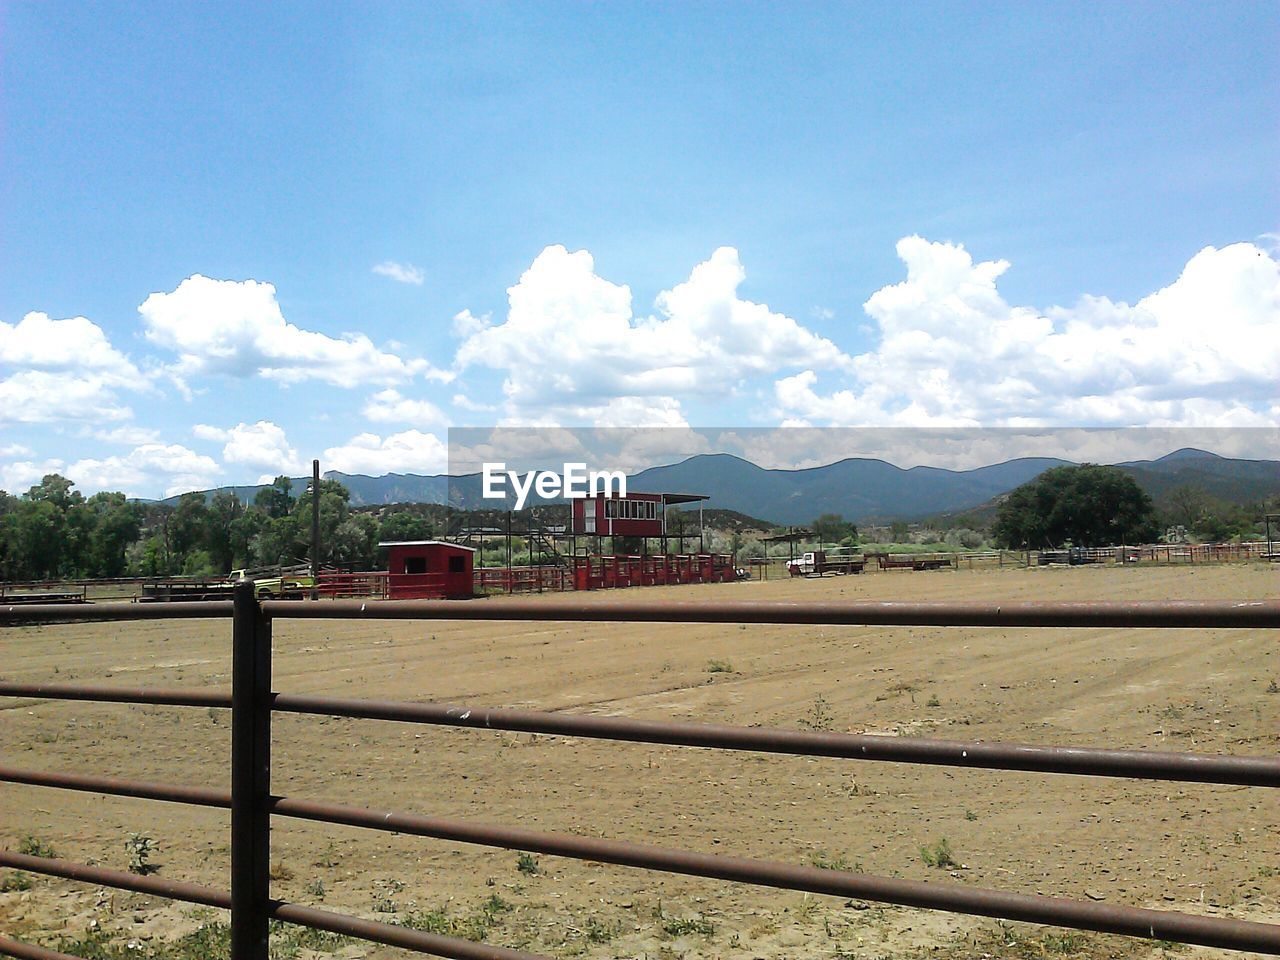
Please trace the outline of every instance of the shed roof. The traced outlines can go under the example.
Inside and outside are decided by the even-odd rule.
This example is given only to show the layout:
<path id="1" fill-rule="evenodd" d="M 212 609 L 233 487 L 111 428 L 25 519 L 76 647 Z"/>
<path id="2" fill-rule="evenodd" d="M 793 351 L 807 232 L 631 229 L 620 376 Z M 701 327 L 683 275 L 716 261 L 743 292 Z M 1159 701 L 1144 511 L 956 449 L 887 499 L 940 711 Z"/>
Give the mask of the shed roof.
<path id="1" fill-rule="evenodd" d="M 407 546 L 427 546 L 436 545 L 465 550 L 472 552 L 477 552 L 477 548 L 472 547 L 450 542 L 434 540 L 421 540 L 417 541 L 395 541 L 379 542 L 378 547 Z"/>

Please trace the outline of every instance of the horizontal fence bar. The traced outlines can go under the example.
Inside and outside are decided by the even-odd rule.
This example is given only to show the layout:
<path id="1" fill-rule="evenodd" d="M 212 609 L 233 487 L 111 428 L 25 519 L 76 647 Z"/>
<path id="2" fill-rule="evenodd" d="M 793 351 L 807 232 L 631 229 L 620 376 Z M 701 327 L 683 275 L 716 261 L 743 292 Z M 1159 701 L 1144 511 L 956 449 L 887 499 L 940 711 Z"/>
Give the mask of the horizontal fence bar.
<path id="1" fill-rule="evenodd" d="M 749 623 L 831 625 L 1233 628 L 1280 627 L 1280 601 L 1154 601 L 1075 603 L 874 602 L 867 601 L 808 603 L 741 602 L 677 603 L 631 602 L 607 605 L 547 598 L 535 600 L 501 599 L 470 603 L 425 600 L 385 601 L 333 600 L 329 601 L 265 600 L 261 605 L 267 616 L 287 618 L 336 619 L 525 620 L 535 621 Z M 223 618 L 231 616 L 230 601 L 193 602 L 57 604 L 26 606 L 0 604 L 0 623 L 11 622 Z"/>
<path id="2" fill-rule="evenodd" d="M 26 943 L 0 935 L 0 956 L 16 957 L 20 960 L 80 960 L 80 958 L 43 947 Z"/>
<path id="3" fill-rule="evenodd" d="M 1150 601 L 1067 603 L 1034 602 L 888 602 L 866 601 L 802 603 L 758 602 L 657 603 L 641 601 L 603 604 L 553 598 L 532 599 L 498 599 L 471 602 L 338 600 L 321 603 L 272 600 L 262 601 L 262 610 L 271 617 L 319 619 L 358 619 L 509 620 L 599 622 L 755 623 L 825 625 L 1095 627 L 1239 628 L 1280 627 L 1280 600 L 1227 601 Z"/>
<path id="4" fill-rule="evenodd" d="M 459 960 L 549 960 L 534 954 L 478 943 L 459 938 L 427 933 L 279 901 L 272 901 L 269 908 L 271 915 L 282 921 Z M 229 910 L 231 905 L 230 893 L 200 885 L 81 864 L 59 859 L 35 857 L 0 850 L 0 865 L 43 875 L 75 880 Z M 33 952 L 9 954 L 40 960 L 59 960 L 66 955 L 19 943 L 18 948 Z"/>
<path id="5" fill-rule="evenodd" d="M 269 910 L 271 916 L 282 921 L 374 942 L 458 960 L 551 960 L 547 957 L 519 950 L 480 943 L 459 938 L 419 931 L 406 927 L 334 913 L 292 903 L 273 902 Z"/>
<path id="6" fill-rule="evenodd" d="M 54 700 L 109 702 L 137 704 L 230 708 L 231 703 L 230 691 L 172 688 L 132 687 L 78 684 L 21 683 L 0 681 L 0 696 L 21 697 Z"/>
<path id="7" fill-rule="evenodd" d="M 36 857 L 0 850 L 0 865 L 33 873 L 80 881 L 223 909 L 230 909 L 230 892 L 188 882 L 171 880 L 153 875 L 141 875 L 59 859 Z"/>
<path id="8" fill-rule="evenodd" d="M 944 884 L 918 882 L 669 849 L 625 842 L 533 831 L 290 798 L 274 798 L 273 814 L 289 817 L 574 858 L 752 884 L 1001 918 L 1228 948 L 1280 954 L 1280 925 L 1275 925 L 1075 901 Z M 0 780 L 149 799 L 229 807 L 230 792 L 75 774 L 55 774 L 0 768 Z M 52 861 L 0 851 L 0 865 L 120 886 L 99 878 L 102 869 L 70 865 L 76 874 L 39 869 Z M 120 875 L 133 880 L 152 881 L 126 873 Z M 128 885 L 143 892 L 159 892 Z"/>
<path id="9" fill-rule="evenodd" d="M 814 732 L 714 724 L 636 720 L 622 718 L 462 706 L 276 694 L 273 709 L 279 712 L 386 720 L 645 743 L 973 768 L 1255 786 L 1280 787 L 1280 757 L 1247 757 L 1136 750 L 1122 750 Z"/>
<path id="10" fill-rule="evenodd" d="M 0 765 L 0 782 L 6 782 L 141 799 L 145 799 L 230 809 L 230 791 L 226 790 L 108 777 L 97 775 L 32 770 Z"/>
<path id="11" fill-rule="evenodd" d="M 169 602 L 139 603 L 118 601 L 59 604 L 5 605 L 0 597 L 0 624 L 57 621 L 119 621 L 173 619 L 228 619 L 232 613 L 232 600 L 184 602 Z"/>
<path id="12" fill-rule="evenodd" d="M 277 798 L 272 812 L 296 818 L 634 867 L 756 885 L 998 918 L 1216 947 L 1280 954 L 1280 925 L 975 888 L 953 883 L 932 883 L 709 854 L 564 834 L 557 834 L 289 798 Z"/>

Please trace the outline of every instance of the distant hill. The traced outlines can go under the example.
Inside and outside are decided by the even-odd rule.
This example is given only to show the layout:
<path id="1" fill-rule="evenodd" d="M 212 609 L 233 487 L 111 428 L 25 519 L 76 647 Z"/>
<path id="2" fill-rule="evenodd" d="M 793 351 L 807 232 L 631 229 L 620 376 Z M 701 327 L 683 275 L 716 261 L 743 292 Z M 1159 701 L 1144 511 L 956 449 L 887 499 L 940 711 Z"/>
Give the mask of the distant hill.
<path id="1" fill-rule="evenodd" d="M 968 517 L 981 526 L 993 516 L 998 498 L 1050 468 L 1071 463 L 1057 458 L 1022 458 L 964 471 L 922 466 L 904 469 L 879 459 L 852 458 L 819 467 L 797 470 L 767 469 L 727 453 L 694 456 L 678 463 L 649 468 L 628 478 L 631 490 L 708 495 L 705 510 L 725 511 L 725 528 L 754 529 L 750 524 L 806 524 L 824 513 L 838 513 L 855 522 Z M 1155 460 L 1125 462 L 1116 466 L 1131 475 L 1155 500 L 1184 483 L 1200 486 L 1212 497 L 1234 503 L 1253 503 L 1280 492 L 1280 462 L 1226 458 L 1203 450 L 1182 449 Z M 450 489 L 464 507 L 489 505 L 481 499 L 479 475 L 458 477 L 400 474 L 373 477 L 330 472 L 324 477 L 341 481 L 350 490 L 353 507 L 397 503 L 447 503 Z M 242 500 L 251 501 L 261 486 L 218 487 L 235 492 Z M 294 491 L 306 489 L 307 477 L 294 479 Z"/>
<path id="2" fill-rule="evenodd" d="M 1275 461 L 1226 458 L 1208 451 L 1184 448 L 1154 460 L 1132 461 L 1114 464 L 1117 469 L 1131 476 L 1159 507 L 1172 491 L 1184 486 L 1198 487 L 1212 499 L 1236 505 L 1252 505 L 1280 494 L 1280 462 Z M 1007 489 L 985 503 L 957 512 L 941 511 L 930 518 L 936 525 L 984 528 L 993 521 Z"/>
<path id="3" fill-rule="evenodd" d="M 1236 504 L 1258 502 L 1280 491 L 1280 464 L 1275 461 L 1226 458 L 1207 451 L 1185 448 L 1151 461 L 1135 461 L 1115 465 L 1130 474 L 1149 495 L 1158 500 L 1175 488 L 1186 485 L 1199 486 L 1212 497 Z"/>
<path id="4" fill-rule="evenodd" d="M 699 455 L 669 466 L 649 468 L 629 480 L 638 489 L 709 494 L 707 506 L 733 509 L 782 524 L 804 524 L 825 513 L 837 513 L 857 522 L 893 518 L 914 519 L 944 511 L 970 508 L 1031 479 L 1050 467 L 1067 462 L 1048 458 L 1026 458 L 966 471 L 956 471 L 924 466 L 903 469 L 878 459 L 848 459 L 824 466 L 800 470 L 769 470 L 729 454 Z"/>

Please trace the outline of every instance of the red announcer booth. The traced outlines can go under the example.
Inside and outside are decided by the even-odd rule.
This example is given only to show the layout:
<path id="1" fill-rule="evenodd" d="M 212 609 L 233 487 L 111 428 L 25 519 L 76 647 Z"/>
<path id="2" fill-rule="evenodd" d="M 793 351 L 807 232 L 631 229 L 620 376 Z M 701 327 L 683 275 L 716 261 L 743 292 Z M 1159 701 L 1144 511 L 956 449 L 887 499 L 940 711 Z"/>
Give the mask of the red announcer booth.
<path id="1" fill-rule="evenodd" d="M 475 548 L 439 541 L 410 541 L 406 542 L 385 542 L 378 544 L 388 550 L 388 572 L 387 595 L 389 599 L 414 599 L 435 598 L 458 599 L 471 598 L 474 594 L 473 575 Z"/>

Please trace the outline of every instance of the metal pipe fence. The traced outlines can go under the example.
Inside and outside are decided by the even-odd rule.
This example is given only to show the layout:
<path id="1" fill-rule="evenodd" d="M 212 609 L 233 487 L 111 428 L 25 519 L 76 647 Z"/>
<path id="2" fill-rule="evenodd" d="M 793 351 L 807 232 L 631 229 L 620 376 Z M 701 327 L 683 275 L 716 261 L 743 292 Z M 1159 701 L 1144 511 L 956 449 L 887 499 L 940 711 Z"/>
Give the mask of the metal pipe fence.
<path id="1" fill-rule="evenodd" d="M 458 604 L 435 601 L 258 601 L 249 582 L 240 583 L 231 602 L 0 607 L 0 623 L 231 617 L 233 663 L 231 691 L 0 682 L 0 696 L 231 709 L 231 790 L 0 766 L 0 781 L 229 810 L 231 823 L 230 891 L 0 850 L 0 865 L 230 910 L 232 960 L 268 960 L 268 923 L 272 919 L 459 960 L 530 960 L 532 954 L 347 916 L 270 898 L 270 818 L 287 817 L 770 887 L 1193 944 L 1280 954 L 1280 925 L 972 887 L 956 883 L 923 882 L 415 814 L 384 811 L 271 794 L 270 728 L 272 713 L 281 712 L 493 729 L 632 742 L 873 761 L 1280 788 L 1280 758 L 886 737 L 628 719 L 461 706 L 305 696 L 271 691 L 272 619 L 413 619 L 889 625 L 1168 628 L 1280 628 L 1280 601 L 1087 603 L 630 603 L 605 605 L 556 599 Z M 0 937 L 0 954 L 32 960 L 64 960 L 62 953 Z"/>

